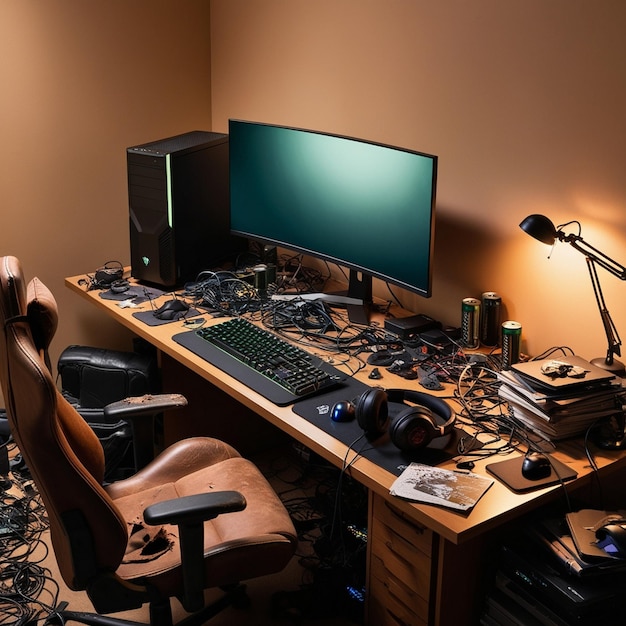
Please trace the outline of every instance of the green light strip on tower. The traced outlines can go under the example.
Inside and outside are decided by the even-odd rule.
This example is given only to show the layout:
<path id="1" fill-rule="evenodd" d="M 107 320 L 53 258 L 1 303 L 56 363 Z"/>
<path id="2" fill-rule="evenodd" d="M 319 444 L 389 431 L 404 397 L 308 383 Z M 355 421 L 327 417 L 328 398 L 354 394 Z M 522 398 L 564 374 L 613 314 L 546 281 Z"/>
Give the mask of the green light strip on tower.
<path id="1" fill-rule="evenodd" d="M 170 154 L 166 154 L 166 177 L 167 199 L 168 220 L 168 224 L 171 229 L 173 226 L 173 221 L 172 192 L 171 169 L 171 161 Z"/>

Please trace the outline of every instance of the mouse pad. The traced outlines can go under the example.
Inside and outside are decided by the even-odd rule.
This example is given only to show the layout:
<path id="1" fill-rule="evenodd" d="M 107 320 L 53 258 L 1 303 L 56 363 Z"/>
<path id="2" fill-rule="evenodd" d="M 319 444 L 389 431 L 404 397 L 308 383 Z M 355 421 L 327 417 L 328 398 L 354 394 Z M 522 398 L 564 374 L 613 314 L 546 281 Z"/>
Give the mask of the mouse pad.
<path id="1" fill-rule="evenodd" d="M 140 285 L 131 285 L 128 289 L 122 292 L 115 292 L 111 290 L 103 291 L 99 293 L 99 297 L 106 300 L 123 301 L 133 299 L 140 303 L 148 300 L 152 300 L 164 295 L 165 292 L 159 289 L 144 287 Z"/>
<path id="2" fill-rule="evenodd" d="M 404 453 L 393 444 L 388 433 L 386 433 L 374 441 L 367 439 L 355 419 L 348 422 L 335 422 L 330 418 L 332 406 L 335 402 L 354 399 L 370 387 L 350 377 L 344 387 L 298 402 L 291 408 L 294 412 L 350 447 L 350 451 L 347 455 L 347 463 L 351 462 L 357 453 L 397 476 L 413 461 L 434 466 L 457 455 L 457 446 L 459 438 L 463 433 L 455 428 L 446 436 L 433 439 L 429 445 L 410 454 Z M 389 401 L 389 412 L 391 420 L 410 405 Z M 436 416 L 437 421 L 443 424 L 445 420 Z"/>
<path id="3" fill-rule="evenodd" d="M 505 484 L 512 490 L 521 493 L 526 492 L 571 480 L 577 477 L 577 472 L 548 454 L 551 462 L 551 472 L 549 476 L 538 480 L 529 480 L 522 475 L 522 464 L 525 456 L 523 456 L 487 465 L 485 469 Z"/>
<path id="4" fill-rule="evenodd" d="M 149 326 L 155 326 L 172 323 L 173 322 L 180 322 L 203 314 L 196 309 L 192 308 L 185 312 L 184 311 L 178 312 L 176 319 L 166 320 L 160 319 L 155 316 L 153 311 L 145 311 L 133 313 L 133 316 Z"/>

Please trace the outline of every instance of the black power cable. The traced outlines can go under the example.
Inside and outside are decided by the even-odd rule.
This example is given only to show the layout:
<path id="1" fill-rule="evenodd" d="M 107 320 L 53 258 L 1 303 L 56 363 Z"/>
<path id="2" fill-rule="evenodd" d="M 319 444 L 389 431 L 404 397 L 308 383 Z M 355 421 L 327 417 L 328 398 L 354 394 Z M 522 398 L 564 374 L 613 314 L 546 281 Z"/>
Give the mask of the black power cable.
<path id="1" fill-rule="evenodd" d="M 50 571 L 41 565 L 48 555 L 48 545 L 42 540 L 42 536 L 49 526 L 45 510 L 27 470 L 19 471 L 15 469 L 8 475 L 11 481 L 10 488 L 0 493 L 0 626 L 26 626 L 44 620 L 54 613 L 54 607 L 58 605 L 59 585 L 52 579 Z"/>

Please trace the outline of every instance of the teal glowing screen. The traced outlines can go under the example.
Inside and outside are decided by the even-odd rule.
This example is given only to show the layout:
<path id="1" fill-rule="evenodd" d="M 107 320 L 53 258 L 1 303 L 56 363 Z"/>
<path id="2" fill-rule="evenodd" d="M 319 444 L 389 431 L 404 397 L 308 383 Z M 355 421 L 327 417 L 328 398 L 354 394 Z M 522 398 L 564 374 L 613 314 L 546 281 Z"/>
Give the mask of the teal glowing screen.
<path id="1" fill-rule="evenodd" d="M 320 132 L 259 123 L 231 120 L 229 126 L 231 225 L 232 232 L 324 259 L 411 290 L 424 296 L 431 295 L 431 265 L 433 246 L 437 157 L 413 151 Z"/>

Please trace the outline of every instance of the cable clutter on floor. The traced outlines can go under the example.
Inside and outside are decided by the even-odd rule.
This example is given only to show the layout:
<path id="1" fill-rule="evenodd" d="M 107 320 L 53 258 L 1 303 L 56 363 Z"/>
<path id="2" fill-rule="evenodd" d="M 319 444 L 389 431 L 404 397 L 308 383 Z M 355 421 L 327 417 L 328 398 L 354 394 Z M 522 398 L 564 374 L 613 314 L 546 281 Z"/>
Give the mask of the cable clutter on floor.
<path id="1" fill-rule="evenodd" d="M 3 475 L 0 491 L 0 626 L 23 626 L 41 623 L 53 612 L 58 603 L 59 586 L 51 577 L 50 571 L 41 565 L 48 553 L 48 547 L 41 537 L 48 526 L 46 513 L 26 467 L 19 454 L 13 449 L 9 472 Z M 10 440 L 1 445 L 5 453 L 8 447 L 13 447 Z"/>
<path id="2" fill-rule="evenodd" d="M 303 578 L 298 589 L 274 593 L 272 600 L 272 614 L 276 620 L 289 620 L 297 623 L 301 620 L 341 617 L 357 624 L 363 623 L 364 613 L 367 534 L 367 490 L 344 471 L 334 467 L 309 450 L 296 444 L 297 460 L 292 454 L 278 455 L 265 471 L 285 486 L 278 492 L 289 512 L 298 533 L 300 547 L 297 556 L 303 572 Z"/>

